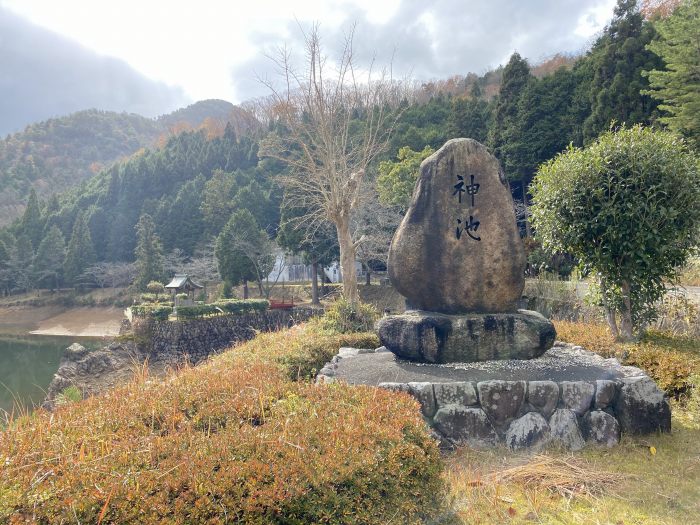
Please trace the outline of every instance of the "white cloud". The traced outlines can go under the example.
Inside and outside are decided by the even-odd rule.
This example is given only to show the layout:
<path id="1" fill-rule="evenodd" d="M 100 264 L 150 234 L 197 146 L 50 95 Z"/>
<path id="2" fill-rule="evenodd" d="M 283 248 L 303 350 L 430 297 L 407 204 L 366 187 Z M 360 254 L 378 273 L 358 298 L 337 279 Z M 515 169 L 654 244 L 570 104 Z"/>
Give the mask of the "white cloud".
<path id="1" fill-rule="evenodd" d="M 310 0 L 306 1 L 258 0 L 253 2 L 140 0 L 101 1 L 93 0 L 4 0 L 2 5 L 38 24 L 65 35 L 102 54 L 121 58 L 141 73 L 155 80 L 182 87 L 191 99 L 222 98 L 236 102 L 265 92 L 255 79 L 257 73 L 264 74 L 272 68 L 264 53 L 286 42 L 298 49 L 300 45 L 298 23 L 306 26 L 319 20 L 324 41 L 331 50 L 341 41 L 341 34 L 354 20 L 359 22 L 356 41 L 358 52 L 366 57 L 376 54 L 386 62 L 396 51 L 394 65 L 400 76 L 410 71 L 419 79 L 438 78 L 471 71 L 482 72 L 503 62 L 516 49 L 525 56 L 535 60 L 562 51 L 580 50 L 611 16 L 614 0 L 531 0 L 485 0 L 466 2 L 462 0 Z"/>

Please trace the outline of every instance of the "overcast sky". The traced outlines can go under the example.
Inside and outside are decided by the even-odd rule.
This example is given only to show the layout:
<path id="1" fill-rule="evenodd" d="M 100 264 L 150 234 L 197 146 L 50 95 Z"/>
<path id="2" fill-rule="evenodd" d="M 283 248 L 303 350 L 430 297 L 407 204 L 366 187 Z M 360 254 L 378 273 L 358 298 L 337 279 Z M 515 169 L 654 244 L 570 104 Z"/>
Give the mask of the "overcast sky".
<path id="1" fill-rule="evenodd" d="M 98 107 L 103 96 L 105 109 L 120 109 L 154 115 L 197 100 L 217 97 L 236 103 L 267 93 L 256 78 L 268 76 L 273 67 L 267 55 L 283 44 L 302 55 L 300 25 L 307 28 L 313 21 L 319 21 L 323 40 L 330 58 L 341 45 L 343 34 L 354 21 L 358 23 L 355 42 L 360 58 L 376 55 L 378 63 L 386 63 L 393 58 L 393 70 L 399 78 L 408 74 L 419 80 L 445 78 L 455 74 L 480 73 L 505 62 L 515 49 L 534 63 L 558 52 L 576 52 L 584 49 L 611 18 L 615 0 L 307 0 L 185 1 L 171 0 L 0 0 L 0 70 L 5 79 L 0 78 L 0 98 L 13 77 L 16 84 L 31 80 L 47 87 L 43 96 L 73 99 L 64 112 L 75 111 L 84 92 L 86 107 Z M 92 96 L 87 85 L 76 91 L 77 80 L 61 81 L 71 75 L 81 79 L 93 74 Z M 6 119 L 9 108 L 0 107 L 0 120 Z M 110 83 L 118 87 L 118 96 L 108 88 Z M 60 103 L 50 106 L 60 114 Z M 29 95 L 23 103 L 31 103 Z"/>

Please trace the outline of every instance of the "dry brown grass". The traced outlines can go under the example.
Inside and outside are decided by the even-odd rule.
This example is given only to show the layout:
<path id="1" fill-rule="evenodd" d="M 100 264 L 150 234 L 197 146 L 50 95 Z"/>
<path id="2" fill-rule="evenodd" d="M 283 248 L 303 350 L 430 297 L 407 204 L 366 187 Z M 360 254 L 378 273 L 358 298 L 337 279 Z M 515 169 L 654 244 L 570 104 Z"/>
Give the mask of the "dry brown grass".
<path id="1" fill-rule="evenodd" d="M 554 448 L 537 455 L 515 453 L 502 449 L 481 451 L 464 448 L 446 458 L 445 480 L 454 520 L 443 523 L 485 524 L 630 525 L 688 525 L 699 521 L 700 511 L 700 362 L 697 358 L 700 347 L 698 339 L 655 333 L 637 345 L 618 345 L 603 326 L 557 321 L 558 337 L 606 355 L 622 356 L 625 351 L 631 358 L 643 361 L 652 373 L 667 372 L 675 377 L 692 372 L 687 381 L 694 386 L 678 401 L 673 401 L 673 431 L 669 434 L 654 434 L 636 437 L 624 436 L 618 446 L 611 449 L 590 446 L 574 454 Z M 644 361 L 652 352 L 655 359 Z"/>
<path id="2" fill-rule="evenodd" d="M 356 388 L 335 384 L 318 386 L 291 378 L 302 377 L 341 346 L 374 337 L 370 334 L 328 335 L 297 327 L 292 330 L 263 335 L 197 367 L 184 367 L 164 378 L 150 378 L 144 366 L 131 383 L 83 401 L 63 405 L 51 414 L 42 410 L 13 419 L 0 434 L 0 523 L 298 523 L 416 523 L 441 493 L 438 447 L 428 434 L 415 401 L 411 396 L 367 387 Z"/>
<path id="3" fill-rule="evenodd" d="M 584 494 L 593 495 L 608 491 L 626 477 L 622 474 L 603 471 L 598 467 L 579 457 L 571 456 L 554 457 L 549 455 L 537 455 L 524 463 L 492 473 L 488 478 L 490 482 L 499 483 L 515 483 L 547 490 L 565 497 Z"/>

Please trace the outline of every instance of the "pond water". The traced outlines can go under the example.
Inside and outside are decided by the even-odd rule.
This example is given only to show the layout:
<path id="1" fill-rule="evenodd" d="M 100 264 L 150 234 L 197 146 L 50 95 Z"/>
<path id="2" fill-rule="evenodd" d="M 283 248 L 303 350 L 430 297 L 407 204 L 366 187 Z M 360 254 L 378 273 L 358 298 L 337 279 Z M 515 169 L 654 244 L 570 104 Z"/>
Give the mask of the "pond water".
<path id="1" fill-rule="evenodd" d="M 58 368 L 61 356 L 67 347 L 78 339 L 74 337 L 61 337 L 26 335 L 6 335 L 0 334 L 0 414 L 4 411 L 10 412 L 14 409 L 16 414 L 19 406 L 23 410 L 41 404 L 44 398 L 46 390 Z M 100 346 L 101 341 L 97 339 L 91 339 L 79 338 L 79 342 L 87 348 L 95 348 Z"/>

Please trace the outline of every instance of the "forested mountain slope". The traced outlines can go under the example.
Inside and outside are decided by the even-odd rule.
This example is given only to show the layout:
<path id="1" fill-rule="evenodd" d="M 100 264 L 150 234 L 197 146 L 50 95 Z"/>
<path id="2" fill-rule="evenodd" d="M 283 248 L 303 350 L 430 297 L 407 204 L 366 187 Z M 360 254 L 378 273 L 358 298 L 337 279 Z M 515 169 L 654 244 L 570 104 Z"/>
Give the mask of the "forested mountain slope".
<path id="1" fill-rule="evenodd" d="M 35 189 L 38 195 L 43 198 L 70 189 L 118 160 L 131 156 L 143 148 L 165 144 L 168 137 L 186 129 L 196 129 L 204 125 L 212 133 L 222 134 L 227 123 L 231 122 L 236 130 L 247 130 L 253 125 L 252 118 L 243 110 L 221 100 L 205 100 L 153 120 L 134 114 L 109 112 L 92 109 L 30 125 L 24 131 L 10 135 L 0 141 L 0 225 L 7 224 L 22 213 L 31 189 Z"/>

